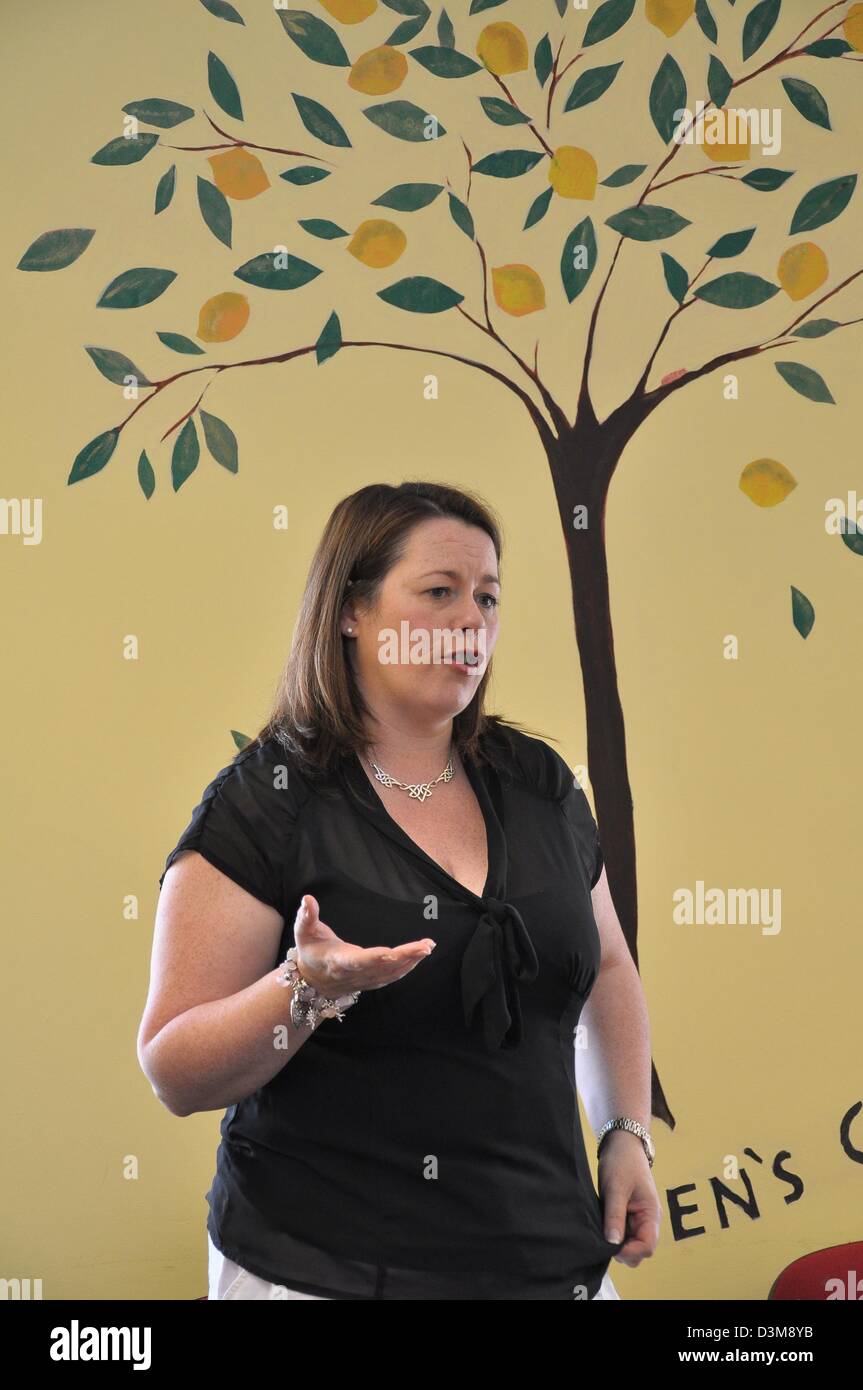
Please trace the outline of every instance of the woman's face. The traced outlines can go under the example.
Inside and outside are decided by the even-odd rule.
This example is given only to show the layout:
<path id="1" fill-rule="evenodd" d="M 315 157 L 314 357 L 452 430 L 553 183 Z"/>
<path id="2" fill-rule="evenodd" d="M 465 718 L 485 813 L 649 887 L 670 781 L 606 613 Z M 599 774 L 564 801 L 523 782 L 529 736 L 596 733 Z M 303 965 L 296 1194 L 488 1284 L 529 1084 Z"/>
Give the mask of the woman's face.
<path id="1" fill-rule="evenodd" d="M 407 710 L 424 720 L 450 720 L 470 703 L 491 657 L 498 635 L 497 606 L 500 594 L 497 560 L 492 540 L 485 530 L 453 518 L 432 518 L 417 524 L 409 534 L 403 556 L 383 579 L 373 610 L 347 599 L 342 613 L 341 631 L 348 634 L 348 656 L 367 704 L 377 712 Z M 455 663 L 465 653 L 479 657 L 475 665 Z"/>

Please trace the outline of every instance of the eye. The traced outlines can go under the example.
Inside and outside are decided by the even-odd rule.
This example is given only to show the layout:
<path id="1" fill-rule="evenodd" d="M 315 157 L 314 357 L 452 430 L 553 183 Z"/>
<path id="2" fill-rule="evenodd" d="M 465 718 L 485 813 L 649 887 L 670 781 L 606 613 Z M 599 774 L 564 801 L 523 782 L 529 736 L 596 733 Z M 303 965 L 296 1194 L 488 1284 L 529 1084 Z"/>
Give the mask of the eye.
<path id="1" fill-rule="evenodd" d="M 499 601 L 495 595 L 488 593 L 484 593 L 480 598 L 489 600 L 487 607 L 490 612 L 498 606 Z M 435 586 L 425 592 L 432 595 L 437 594 L 444 594 L 450 592 L 449 586 Z"/>

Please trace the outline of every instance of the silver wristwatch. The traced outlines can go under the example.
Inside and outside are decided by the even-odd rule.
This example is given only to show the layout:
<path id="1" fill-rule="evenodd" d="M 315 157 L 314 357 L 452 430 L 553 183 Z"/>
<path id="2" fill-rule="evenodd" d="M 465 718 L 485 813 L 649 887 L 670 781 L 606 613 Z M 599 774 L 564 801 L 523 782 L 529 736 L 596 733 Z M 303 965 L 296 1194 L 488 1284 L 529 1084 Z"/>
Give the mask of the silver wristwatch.
<path id="1" fill-rule="evenodd" d="M 623 1129 L 633 1133 L 641 1140 L 650 1166 L 652 1168 L 655 1155 L 655 1147 L 648 1131 L 638 1122 L 628 1117 L 617 1117 L 606 1122 L 597 1137 L 597 1154 L 598 1156 L 604 1139 L 608 1133 L 614 1129 Z"/>

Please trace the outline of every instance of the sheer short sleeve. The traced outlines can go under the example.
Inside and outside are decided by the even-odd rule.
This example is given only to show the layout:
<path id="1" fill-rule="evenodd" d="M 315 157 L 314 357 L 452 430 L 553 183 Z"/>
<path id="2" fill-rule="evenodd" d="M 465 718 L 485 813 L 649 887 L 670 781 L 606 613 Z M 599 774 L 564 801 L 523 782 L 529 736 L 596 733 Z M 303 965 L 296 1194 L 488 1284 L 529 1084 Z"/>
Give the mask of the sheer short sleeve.
<path id="1" fill-rule="evenodd" d="M 601 876 L 604 863 L 604 859 L 599 837 L 598 828 L 585 793 L 567 767 L 570 783 L 560 802 L 563 812 L 573 829 L 591 889 L 595 887 Z"/>
<path id="2" fill-rule="evenodd" d="M 297 814 L 303 796 L 298 794 L 298 774 L 288 767 L 288 756 L 275 739 L 261 743 L 255 742 L 241 750 L 231 764 L 221 769 L 204 791 L 188 825 L 167 858 L 159 883 L 160 889 L 169 867 L 183 850 L 196 850 L 211 864 L 259 900 L 285 913 L 285 868 Z"/>
<path id="3" fill-rule="evenodd" d="M 597 825 L 586 796 L 564 758 L 544 740 L 519 732 L 512 737 L 513 756 L 522 778 L 540 794 L 558 803 L 572 832 L 591 890 L 595 887 L 601 875 L 604 862 Z"/>

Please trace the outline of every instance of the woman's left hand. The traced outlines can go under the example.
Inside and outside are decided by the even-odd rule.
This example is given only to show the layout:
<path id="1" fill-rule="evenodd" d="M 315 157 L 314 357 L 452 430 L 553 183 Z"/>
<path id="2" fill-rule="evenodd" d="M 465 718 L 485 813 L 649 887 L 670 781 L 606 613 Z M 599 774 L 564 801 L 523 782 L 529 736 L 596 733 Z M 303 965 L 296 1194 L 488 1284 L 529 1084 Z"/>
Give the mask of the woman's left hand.
<path id="1" fill-rule="evenodd" d="M 625 1130 L 615 1130 L 608 1134 L 602 1145 L 598 1162 L 598 1186 L 603 1212 L 605 1238 L 615 1243 L 622 1239 L 626 1241 L 613 1258 L 634 1268 L 646 1257 L 652 1256 L 658 1243 L 661 1208 L 651 1169 L 641 1142 L 637 1136 Z"/>

